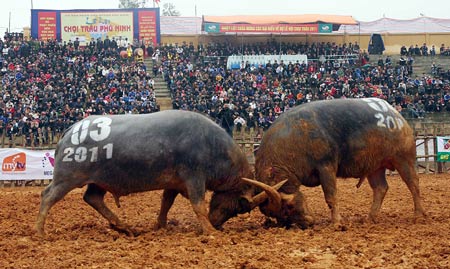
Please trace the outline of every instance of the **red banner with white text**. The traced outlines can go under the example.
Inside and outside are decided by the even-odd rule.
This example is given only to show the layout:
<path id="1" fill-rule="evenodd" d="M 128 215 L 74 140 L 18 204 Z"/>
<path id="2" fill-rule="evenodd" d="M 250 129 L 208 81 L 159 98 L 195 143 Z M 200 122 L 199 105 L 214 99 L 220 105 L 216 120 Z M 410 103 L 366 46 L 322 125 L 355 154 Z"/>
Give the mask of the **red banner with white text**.
<path id="1" fill-rule="evenodd" d="M 38 14 L 38 38 L 41 40 L 55 39 L 56 38 L 57 28 L 56 16 L 56 12 L 42 12 Z"/>

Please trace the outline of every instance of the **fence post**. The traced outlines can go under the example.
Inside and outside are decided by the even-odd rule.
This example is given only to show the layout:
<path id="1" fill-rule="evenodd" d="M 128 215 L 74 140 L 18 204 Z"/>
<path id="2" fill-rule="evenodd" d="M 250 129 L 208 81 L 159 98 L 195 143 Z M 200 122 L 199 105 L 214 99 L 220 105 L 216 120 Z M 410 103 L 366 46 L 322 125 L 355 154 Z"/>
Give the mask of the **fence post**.
<path id="1" fill-rule="evenodd" d="M 424 145 L 425 161 L 425 173 L 428 174 L 429 172 L 430 167 L 429 160 L 429 148 L 428 146 L 429 138 L 427 134 L 424 140 Z"/>
<path id="2" fill-rule="evenodd" d="M 7 128 L 4 128 L 1 136 L 1 148 L 4 148 L 5 137 L 6 129 Z"/>
<path id="3" fill-rule="evenodd" d="M 438 172 L 437 154 L 437 148 L 436 139 L 438 131 L 437 132 L 437 127 L 435 124 L 434 129 L 433 138 L 432 142 L 433 146 L 433 158 L 434 170 L 434 174 L 437 174 Z"/>
<path id="4" fill-rule="evenodd" d="M 444 171 L 444 166 L 442 162 L 437 162 L 437 172 L 439 173 L 443 173 Z"/>

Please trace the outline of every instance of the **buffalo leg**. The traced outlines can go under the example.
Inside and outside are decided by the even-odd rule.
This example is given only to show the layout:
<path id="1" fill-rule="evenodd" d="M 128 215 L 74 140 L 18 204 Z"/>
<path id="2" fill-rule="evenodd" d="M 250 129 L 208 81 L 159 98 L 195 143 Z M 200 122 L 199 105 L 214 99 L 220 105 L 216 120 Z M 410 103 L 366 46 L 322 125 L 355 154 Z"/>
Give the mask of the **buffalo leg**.
<path id="1" fill-rule="evenodd" d="M 204 199 L 204 196 L 203 199 L 200 201 L 195 202 L 191 201 L 194 211 L 196 214 L 201 224 L 202 228 L 204 234 L 210 234 L 216 231 L 217 230 L 213 227 L 208 218 L 208 214 L 206 202 Z"/>
<path id="2" fill-rule="evenodd" d="M 333 223 L 337 225 L 341 225 L 341 217 L 339 211 L 338 203 L 337 198 L 337 188 L 336 175 L 335 177 L 336 171 L 329 165 L 323 167 L 319 169 L 319 177 L 320 181 L 324 194 L 326 202 L 331 211 L 331 218 Z"/>
<path id="3" fill-rule="evenodd" d="M 120 221 L 116 215 L 105 205 L 104 200 L 104 196 L 107 192 L 105 190 L 94 184 L 88 184 L 88 187 L 83 197 L 84 201 L 90 205 L 105 218 L 109 221 L 110 224 L 115 230 L 126 233 L 129 236 L 133 235 L 133 233 L 129 227 Z"/>
<path id="4" fill-rule="evenodd" d="M 58 184 L 53 181 L 46 189 L 42 191 L 41 196 L 41 201 L 40 208 L 36 225 L 37 229 L 38 236 L 44 236 L 44 227 L 47 215 L 52 206 L 62 199 L 68 192 L 76 187 L 70 185 L 64 184 Z"/>
<path id="5" fill-rule="evenodd" d="M 369 217 L 374 223 L 376 220 L 376 218 L 380 209 L 386 193 L 388 189 L 388 185 L 386 179 L 386 170 L 385 168 L 381 168 L 376 171 L 372 174 L 368 176 L 368 181 L 373 191 L 373 200 L 371 208 L 369 213 Z"/>
<path id="6" fill-rule="evenodd" d="M 395 167 L 399 173 L 402 179 L 406 184 L 412 195 L 414 203 L 415 213 L 415 218 L 425 217 L 426 215 L 425 211 L 422 206 L 420 193 L 419 186 L 419 179 L 417 174 L 413 167 L 415 166 L 411 163 L 406 162 L 396 165 Z"/>
<path id="7" fill-rule="evenodd" d="M 154 225 L 155 229 L 165 228 L 167 224 L 167 215 L 169 211 L 175 200 L 175 199 L 179 192 L 175 190 L 166 189 L 165 191 L 164 189 L 161 205 L 160 211 L 156 224 Z"/>
<path id="8" fill-rule="evenodd" d="M 209 220 L 208 215 L 207 204 L 205 200 L 205 193 L 206 189 L 204 184 L 198 183 L 196 184 L 188 184 L 187 189 L 187 195 L 189 199 L 194 211 L 199 219 L 204 234 L 210 234 L 216 231 Z M 196 180 L 191 180 L 191 182 L 206 182 L 200 180 L 194 181 Z"/>
<path id="9" fill-rule="evenodd" d="M 291 222 L 298 224 L 302 229 L 306 229 L 308 227 L 313 225 L 314 223 L 314 218 L 312 212 L 309 207 L 306 199 L 302 192 L 299 189 L 294 195 L 292 199 L 285 204 L 289 207 L 292 206 L 294 210 L 294 212 L 288 212 L 288 214 L 293 221 Z"/>

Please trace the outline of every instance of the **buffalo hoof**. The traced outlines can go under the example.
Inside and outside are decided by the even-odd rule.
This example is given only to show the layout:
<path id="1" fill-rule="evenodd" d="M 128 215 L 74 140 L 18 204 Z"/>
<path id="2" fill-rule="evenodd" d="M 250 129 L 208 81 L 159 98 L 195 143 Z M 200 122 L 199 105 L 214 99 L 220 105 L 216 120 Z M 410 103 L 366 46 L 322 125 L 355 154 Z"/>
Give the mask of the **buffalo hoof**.
<path id="1" fill-rule="evenodd" d="M 214 226 L 214 227 L 216 230 L 221 232 L 225 230 L 224 229 L 222 225 L 218 225 L 220 226 Z"/>
<path id="2" fill-rule="evenodd" d="M 290 223 L 282 222 L 284 221 L 280 220 L 275 221 L 270 218 L 266 218 L 263 224 L 263 227 L 266 228 L 274 228 L 285 227 L 289 225 L 290 225 Z"/>
<path id="3" fill-rule="evenodd" d="M 201 233 L 204 235 L 213 236 L 213 235 L 217 235 L 219 232 L 219 231 L 213 228 L 212 229 L 210 228 L 203 228 Z"/>
<path id="4" fill-rule="evenodd" d="M 166 223 L 155 222 L 153 225 L 153 230 L 158 231 L 156 230 L 164 229 L 168 226 L 167 225 Z"/>
<path id="5" fill-rule="evenodd" d="M 314 226 L 315 222 L 315 220 L 313 216 L 309 215 L 304 215 L 303 217 L 296 219 L 292 222 L 294 223 L 302 229 L 304 230 Z"/>
<path id="6" fill-rule="evenodd" d="M 375 224 L 378 223 L 378 220 L 376 215 L 369 214 L 368 219 L 369 221 Z"/>
<path id="7" fill-rule="evenodd" d="M 309 215 L 305 215 L 304 218 L 304 222 L 309 226 L 313 226 L 315 224 L 315 220 L 313 216 Z"/>
<path id="8" fill-rule="evenodd" d="M 118 226 L 110 224 L 110 227 L 113 229 L 130 237 L 134 237 L 139 235 L 140 234 L 136 231 L 135 231 L 129 227 L 124 225 Z"/>
<path id="9" fill-rule="evenodd" d="M 427 214 L 423 212 L 415 212 L 414 217 L 414 223 L 422 223 L 426 222 L 427 216 Z"/>
<path id="10" fill-rule="evenodd" d="M 334 230 L 337 231 L 346 231 L 348 230 L 348 226 L 344 224 L 340 223 L 334 223 L 333 226 Z"/>
<path id="11" fill-rule="evenodd" d="M 44 232 L 40 233 L 42 232 L 37 232 L 36 237 L 37 240 L 41 240 L 43 241 L 48 240 L 48 239 L 45 233 Z"/>
<path id="12" fill-rule="evenodd" d="M 38 238 L 43 238 L 41 239 L 45 238 L 45 232 L 42 230 L 38 229 L 36 234 Z"/>

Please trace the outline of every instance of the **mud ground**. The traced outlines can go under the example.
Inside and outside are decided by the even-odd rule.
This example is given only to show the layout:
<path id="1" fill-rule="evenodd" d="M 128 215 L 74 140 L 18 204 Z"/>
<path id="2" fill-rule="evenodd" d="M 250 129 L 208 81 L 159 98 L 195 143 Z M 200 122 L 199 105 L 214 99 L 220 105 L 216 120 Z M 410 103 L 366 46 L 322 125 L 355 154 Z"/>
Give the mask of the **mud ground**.
<path id="1" fill-rule="evenodd" d="M 372 193 L 367 181 L 357 190 L 356 179 L 339 179 L 339 200 L 344 221 L 348 229 L 344 231 L 336 231 L 330 223 L 329 211 L 325 203 L 321 188 L 303 188 L 318 223 L 313 228 L 305 230 L 264 227 L 264 216 L 257 210 L 233 219 L 224 225 L 224 231 L 208 236 L 200 234 L 200 226 L 188 201 L 179 196 L 169 214 L 169 225 L 167 230 L 152 231 L 152 226 L 159 210 L 161 192 L 150 192 L 121 197 L 121 208 L 116 207 L 111 195 L 106 195 L 107 204 L 120 218 L 140 232 L 138 237 L 128 237 L 111 229 L 105 220 L 82 200 L 83 189 L 74 190 L 51 209 L 46 226 L 47 237 L 44 241 L 36 236 L 34 226 L 43 187 L 28 187 L 0 188 L 0 268 L 450 268 L 450 174 L 420 175 L 420 187 L 428 215 L 427 219 L 414 223 L 412 198 L 406 186 L 398 176 L 388 176 L 389 188 L 377 224 L 365 221 L 372 199 Z"/>

